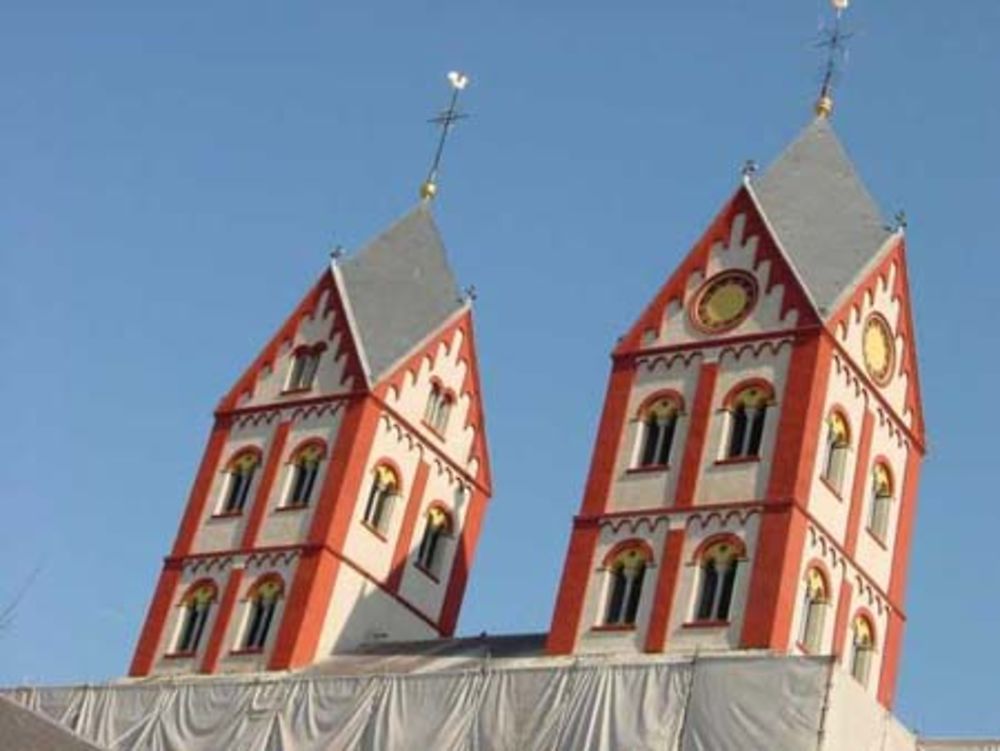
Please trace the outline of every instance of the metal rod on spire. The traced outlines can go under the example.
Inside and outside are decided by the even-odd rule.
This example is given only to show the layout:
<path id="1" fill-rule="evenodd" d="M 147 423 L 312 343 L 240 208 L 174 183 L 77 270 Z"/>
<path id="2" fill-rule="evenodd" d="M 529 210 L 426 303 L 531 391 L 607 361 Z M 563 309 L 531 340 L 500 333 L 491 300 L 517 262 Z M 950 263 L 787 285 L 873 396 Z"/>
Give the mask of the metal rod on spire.
<path id="1" fill-rule="evenodd" d="M 441 127 L 441 132 L 430 168 L 426 180 L 421 184 L 420 195 L 422 199 L 427 200 L 433 199 L 437 192 L 437 180 L 442 157 L 448 134 L 455 123 L 469 116 L 458 111 L 457 106 L 459 94 L 469 85 L 469 76 L 457 71 L 450 71 L 447 76 L 449 82 L 452 88 L 452 93 L 448 108 L 432 119 L 428 121 Z"/>
<path id="2" fill-rule="evenodd" d="M 848 8 L 850 0 L 829 0 L 834 10 L 834 18 L 832 26 L 825 28 L 822 32 L 817 46 L 827 48 L 827 57 L 823 69 L 822 83 L 819 97 L 815 105 L 815 111 L 818 117 L 829 117 L 832 112 L 834 103 L 833 96 L 834 81 L 838 72 L 838 62 L 846 54 L 846 42 L 854 35 L 845 30 L 842 24 L 842 18 L 844 11 Z"/>

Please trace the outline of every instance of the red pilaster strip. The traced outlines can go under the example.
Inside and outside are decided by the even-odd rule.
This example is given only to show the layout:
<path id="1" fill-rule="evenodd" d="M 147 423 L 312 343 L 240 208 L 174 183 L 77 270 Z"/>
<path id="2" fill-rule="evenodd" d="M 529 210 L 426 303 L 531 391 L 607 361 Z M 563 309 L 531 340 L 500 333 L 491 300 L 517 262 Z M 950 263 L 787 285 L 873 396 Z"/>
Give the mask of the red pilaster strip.
<path id="1" fill-rule="evenodd" d="M 214 673 L 218 666 L 219 659 L 225 639 L 236 605 L 241 583 L 245 572 L 241 568 L 231 570 L 220 604 L 200 668 L 201 673 Z"/>
<path id="2" fill-rule="evenodd" d="M 201 464 L 195 479 L 172 552 L 172 557 L 183 556 L 190 552 L 197 529 L 203 514 L 214 475 L 217 469 L 222 451 L 229 434 L 229 421 L 224 418 L 217 418 L 206 447 Z"/>
<path id="3" fill-rule="evenodd" d="M 267 504 L 280 464 L 280 460 L 286 444 L 291 422 L 283 421 L 276 428 L 271 443 L 261 479 L 249 516 L 244 532 L 241 547 L 245 549 L 251 548 L 256 545 L 261 527 L 266 514 Z"/>
<path id="4" fill-rule="evenodd" d="M 149 675 L 155 663 L 163 631 L 181 574 L 180 566 L 167 563 L 161 572 L 133 658 L 129 671 L 129 676 L 136 677 Z"/>
<path id="5" fill-rule="evenodd" d="M 595 522 L 582 526 L 579 522 L 575 522 L 572 534 L 546 645 L 546 651 L 550 654 L 571 654 L 575 648 L 580 627 L 583 606 L 590 579 L 594 556 L 599 538 L 599 527 Z"/>
<path id="6" fill-rule="evenodd" d="M 371 449 L 379 414 L 377 403 L 370 397 L 364 397 L 349 404 L 339 429 L 326 477 L 309 532 L 309 543 L 318 546 L 326 545 L 335 550 L 342 550 L 349 523 L 357 502 L 365 464 Z M 318 646 L 330 598 L 332 594 L 339 562 L 334 556 L 315 550 L 303 556 L 297 567 L 269 668 L 286 669 L 302 666 L 312 660 Z"/>
<path id="7" fill-rule="evenodd" d="M 741 647 L 786 650 L 790 640 L 791 622 L 795 602 L 798 573 L 805 541 L 807 518 L 798 507 L 794 505 L 780 511 L 765 511 L 761 521 L 751 574 L 750 585 L 741 637 Z"/>
<path id="8" fill-rule="evenodd" d="M 712 417 L 712 405 L 718 374 L 718 363 L 704 363 L 701 367 L 692 406 L 683 456 L 678 477 L 675 503 L 676 507 L 689 507 L 694 505 L 698 479 L 702 471 L 702 462 L 705 445 Z"/>
<path id="9" fill-rule="evenodd" d="M 889 594 L 892 602 L 901 607 L 905 599 L 905 595 L 912 537 L 916 513 L 918 488 L 922 458 L 918 450 L 912 444 L 908 449 L 908 454 L 902 493 L 900 499 L 899 519 L 894 544 L 891 580 L 889 586 Z"/>
<path id="10" fill-rule="evenodd" d="M 651 616 L 647 633 L 645 647 L 645 652 L 662 652 L 666 645 L 666 638 L 677 584 L 681 567 L 681 561 L 685 532 L 682 528 L 669 531 L 665 539 L 661 557 Z"/>
<path id="11" fill-rule="evenodd" d="M 846 646 L 845 640 L 847 635 L 853 590 L 851 585 L 846 579 L 841 582 L 834 624 L 832 651 L 838 662 L 842 662 Z"/>
<path id="12" fill-rule="evenodd" d="M 853 559 L 855 555 L 857 544 L 866 492 L 870 486 L 870 478 L 869 465 L 874 425 L 874 418 L 871 410 L 865 410 L 858 447 L 857 460 L 851 494 L 844 548 L 848 556 Z"/>
<path id="13" fill-rule="evenodd" d="M 904 626 L 903 618 L 899 612 L 892 610 L 889 614 L 882 661 L 880 678 L 877 695 L 880 703 L 888 709 L 893 707 L 901 651 Z"/>
<path id="14" fill-rule="evenodd" d="M 424 461 L 419 461 L 411 488 L 393 555 L 391 569 L 385 583 L 386 588 L 390 591 L 395 593 L 399 591 L 415 528 L 420 515 L 420 511 L 429 472 L 429 465 Z"/>
<path id="15" fill-rule="evenodd" d="M 593 456 L 582 503 L 581 514 L 588 515 L 600 513 L 606 508 L 613 478 L 616 459 L 621 443 L 630 393 L 635 374 L 632 364 L 623 358 L 614 361 L 593 452 Z"/>
<path id="16" fill-rule="evenodd" d="M 452 636 L 456 627 L 460 609 L 473 560 L 487 503 L 487 496 L 480 491 L 475 491 L 470 507 L 466 514 L 461 537 L 451 571 L 439 620 L 439 630 L 442 635 L 448 637 Z"/>
<path id="17" fill-rule="evenodd" d="M 784 392 L 779 407 L 780 413 L 767 496 L 772 499 L 793 498 L 803 506 L 807 506 L 811 479 L 820 438 L 830 365 L 831 345 L 827 339 L 816 334 L 805 334 L 796 339 L 788 369 Z"/>

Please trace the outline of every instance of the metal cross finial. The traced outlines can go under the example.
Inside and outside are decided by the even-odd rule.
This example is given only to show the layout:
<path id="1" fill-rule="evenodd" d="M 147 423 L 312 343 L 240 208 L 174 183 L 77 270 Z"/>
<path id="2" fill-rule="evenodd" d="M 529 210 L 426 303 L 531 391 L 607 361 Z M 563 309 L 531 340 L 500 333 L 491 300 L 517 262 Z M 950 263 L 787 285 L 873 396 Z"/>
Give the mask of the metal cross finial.
<path id="1" fill-rule="evenodd" d="M 908 219 L 905 210 L 901 209 L 895 213 L 894 217 L 895 231 L 905 231 L 908 226 Z"/>
<path id="2" fill-rule="evenodd" d="M 842 24 L 842 15 L 849 5 L 849 0 L 830 0 L 834 13 L 834 21 L 822 30 L 816 46 L 827 49 L 827 58 L 823 66 L 822 83 L 819 97 L 815 105 L 815 112 L 820 117 L 829 117 L 832 112 L 834 102 L 832 96 L 835 81 L 842 63 L 846 56 L 847 47 L 846 43 L 854 34 L 845 30 Z"/>
<path id="3" fill-rule="evenodd" d="M 744 163 L 741 169 L 741 173 L 744 179 L 748 179 L 754 175 L 758 171 L 759 167 L 756 161 L 752 159 L 747 159 Z"/>
<path id="4" fill-rule="evenodd" d="M 437 179 L 444 148 L 448 134 L 455 123 L 460 120 L 467 118 L 467 114 L 462 113 L 457 110 L 457 103 L 460 92 L 466 88 L 469 83 L 469 76 L 457 71 L 450 71 L 447 77 L 452 89 L 452 94 L 448 108 L 428 122 L 440 126 L 441 131 L 434 157 L 426 179 L 421 186 L 420 195 L 424 200 L 430 200 L 437 194 Z"/>
<path id="5" fill-rule="evenodd" d="M 476 287 L 474 285 L 470 285 L 463 289 L 463 295 L 462 302 L 468 301 L 471 302 L 476 300 L 478 295 Z"/>

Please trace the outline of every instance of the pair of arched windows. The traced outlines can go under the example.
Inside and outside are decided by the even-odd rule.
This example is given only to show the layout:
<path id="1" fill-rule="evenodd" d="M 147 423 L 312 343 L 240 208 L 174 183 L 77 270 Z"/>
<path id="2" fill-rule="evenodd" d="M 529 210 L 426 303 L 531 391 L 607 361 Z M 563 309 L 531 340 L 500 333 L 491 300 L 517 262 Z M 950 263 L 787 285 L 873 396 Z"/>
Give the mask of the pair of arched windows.
<path id="1" fill-rule="evenodd" d="M 811 654 L 816 654 L 822 652 L 825 621 L 830 599 L 827 578 L 819 568 L 813 566 L 806 571 L 803 610 L 803 619 L 799 638 L 800 644 L 805 651 Z"/>
<path id="2" fill-rule="evenodd" d="M 438 380 L 433 380 L 425 409 L 424 422 L 439 434 L 444 434 L 451 413 L 455 403 L 455 396 L 450 390 L 446 390 Z"/>
<path id="3" fill-rule="evenodd" d="M 737 577 L 741 562 L 746 558 L 745 545 L 736 537 L 727 537 L 716 542 L 709 542 L 696 557 L 699 567 L 699 583 L 695 614 L 695 622 L 727 622 L 730 618 Z"/>
<path id="4" fill-rule="evenodd" d="M 401 492 L 400 479 L 397 470 L 385 463 L 378 463 L 374 469 L 363 515 L 363 523 L 382 535 L 388 527 L 394 505 Z"/>
<path id="5" fill-rule="evenodd" d="M 193 585 L 181 601 L 182 613 L 179 628 L 173 650 L 176 655 L 194 655 L 199 649 L 211 610 L 217 599 L 217 588 L 214 582 L 205 581 Z"/>
<path id="6" fill-rule="evenodd" d="M 444 548 L 447 538 L 451 536 L 453 529 L 452 517 L 440 504 L 434 504 L 429 508 L 425 517 L 424 528 L 417 554 L 417 566 L 435 576 L 439 574 L 444 560 Z"/>
<path id="7" fill-rule="evenodd" d="M 874 657 L 875 647 L 875 632 L 872 620 L 865 615 L 860 613 L 854 617 L 852 625 L 852 643 L 850 659 L 850 671 L 852 676 L 863 685 L 867 685 Z"/>
<path id="8" fill-rule="evenodd" d="M 774 400 L 773 390 L 770 385 L 763 382 L 756 382 L 743 386 L 737 386 L 726 401 L 726 408 L 728 412 L 728 432 L 725 455 L 727 459 L 753 458 L 760 456 L 761 448 L 768 411 Z"/>
<path id="9" fill-rule="evenodd" d="M 308 506 L 311 501 L 315 489 L 320 467 L 325 454 L 325 449 L 323 444 L 319 442 L 312 442 L 301 447 L 293 453 L 290 462 L 290 472 L 283 506 L 287 508 L 299 508 Z"/>
<path id="10" fill-rule="evenodd" d="M 652 565 L 652 552 L 645 542 L 638 540 L 622 542 L 613 548 L 605 560 L 605 568 L 608 575 L 607 596 L 604 618 L 604 626 L 631 627 L 635 623 L 647 570 Z"/>
<path id="11" fill-rule="evenodd" d="M 242 650 L 247 651 L 262 651 L 266 645 L 274 623 L 277 609 L 284 594 L 284 584 L 281 578 L 276 575 L 267 575 L 259 579 L 250 590 L 248 596 L 248 611 L 243 633 Z"/>
<path id="12" fill-rule="evenodd" d="M 868 518 L 868 529 L 878 540 L 884 542 L 887 538 L 894 490 L 892 474 L 888 464 L 881 460 L 876 462 L 872 472 L 871 485 L 871 495 Z"/>
<path id="13" fill-rule="evenodd" d="M 659 396 L 655 396 L 640 409 L 639 417 L 641 428 L 637 464 L 641 468 L 667 467 L 669 464 L 678 421 L 683 409 L 683 403 L 680 396 L 672 393 Z"/>
<path id="14" fill-rule="evenodd" d="M 253 480 L 261 461 L 261 454 L 257 448 L 249 448 L 237 452 L 227 466 L 223 487 L 222 500 L 219 510 L 222 514 L 240 514 L 245 506 Z"/>
<path id="15" fill-rule="evenodd" d="M 326 348 L 326 343 L 320 342 L 313 345 L 301 345 L 295 349 L 292 355 L 285 387 L 285 391 L 302 391 L 311 389 L 317 372 L 322 354 Z"/>
<path id="16" fill-rule="evenodd" d="M 847 462 L 850 450 L 850 429 L 845 416 L 840 411 L 832 411 L 827 419 L 827 428 L 822 476 L 826 483 L 838 494 L 842 492 Z"/>

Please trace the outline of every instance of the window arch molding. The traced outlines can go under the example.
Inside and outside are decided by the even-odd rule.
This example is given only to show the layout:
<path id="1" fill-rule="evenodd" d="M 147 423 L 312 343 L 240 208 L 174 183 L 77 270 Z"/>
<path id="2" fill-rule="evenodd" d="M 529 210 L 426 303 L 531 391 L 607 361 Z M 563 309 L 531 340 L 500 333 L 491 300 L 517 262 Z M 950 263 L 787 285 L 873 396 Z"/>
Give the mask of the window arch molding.
<path id="1" fill-rule="evenodd" d="M 272 631 L 276 612 L 285 592 L 285 583 L 283 577 L 275 571 L 259 576 L 248 589 L 245 600 L 247 604 L 247 618 L 242 639 L 244 651 L 257 652 L 263 650 Z"/>
<path id="2" fill-rule="evenodd" d="M 729 544 L 733 549 L 733 554 L 736 559 L 741 560 L 745 560 L 747 556 L 747 551 L 745 541 L 737 535 L 732 533 L 718 533 L 709 536 L 698 545 L 692 555 L 690 561 L 693 565 L 700 563 L 708 552 L 713 548 L 722 544 Z"/>
<path id="3" fill-rule="evenodd" d="M 382 456 L 373 463 L 372 467 L 367 474 L 372 477 L 379 467 L 384 467 L 392 471 L 395 476 L 397 493 L 404 493 L 403 473 L 398 463 L 394 460 L 386 456 Z"/>
<path id="4" fill-rule="evenodd" d="M 195 581 L 189 585 L 180 599 L 178 605 L 183 606 L 189 602 L 201 590 L 210 591 L 210 601 L 215 602 L 218 598 L 219 589 L 215 580 L 209 577 L 204 577 Z"/>
<path id="5" fill-rule="evenodd" d="M 765 379 L 756 377 L 743 380 L 731 387 L 723 400 L 723 409 L 732 410 L 741 404 L 741 397 L 749 396 L 746 392 L 756 391 L 760 397 L 750 397 L 756 401 L 756 405 L 771 406 L 776 402 L 775 393 L 773 385 Z"/>
<path id="6" fill-rule="evenodd" d="M 301 440 L 290 453 L 286 463 L 290 464 L 300 457 L 303 453 L 312 449 L 317 449 L 319 452 L 319 458 L 326 458 L 328 448 L 327 443 L 324 439 L 317 437 L 312 437 Z"/>
<path id="7" fill-rule="evenodd" d="M 252 460 L 259 466 L 262 462 L 263 456 L 263 452 L 260 447 L 253 445 L 240 447 L 234 451 L 224 465 L 224 471 L 228 472 L 238 468 L 243 464 Z"/>
<path id="8" fill-rule="evenodd" d="M 327 456 L 327 443 L 322 438 L 312 437 L 300 441 L 290 453 L 286 462 L 288 473 L 279 508 L 302 508 L 309 505 L 313 497 L 320 466 Z"/>
<path id="9" fill-rule="evenodd" d="M 863 685 L 867 686 L 878 642 L 875 618 L 867 608 L 863 606 L 856 609 L 851 619 L 850 634 L 850 659 L 849 668 L 851 675 Z"/>
<path id="10" fill-rule="evenodd" d="M 390 458 L 383 456 L 374 463 L 368 473 L 370 484 L 364 502 L 362 517 L 362 523 L 380 537 L 384 535 L 396 501 L 404 492 L 402 473 L 398 464 Z"/>
<path id="11" fill-rule="evenodd" d="M 870 474 L 869 508 L 868 510 L 867 529 L 880 542 L 885 543 L 888 536 L 892 507 L 896 492 L 896 479 L 890 461 L 885 455 L 879 454 L 874 457 L 871 463 Z"/>
<path id="12" fill-rule="evenodd" d="M 177 606 L 181 612 L 178 618 L 176 634 L 173 641 L 172 652 L 176 655 L 193 656 L 198 650 L 213 606 L 218 599 L 218 586 L 214 580 L 204 576 L 190 584 L 179 601 Z"/>
<path id="13" fill-rule="evenodd" d="M 246 445 L 235 449 L 223 466 L 224 481 L 215 514 L 219 516 L 231 516 L 241 514 L 248 500 L 250 488 L 253 484 L 255 475 L 263 460 L 263 453 L 260 447 L 253 445 Z"/>
<path id="14" fill-rule="evenodd" d="M 602 568 L 606 569 L 612 566 L 620 558 L 622 554 L 632 550 L 637 550 L 645 560 L 647 566 L 654 566 L 654 557 L 653 550 L 649 543 L 645 540 L 640 538 L 632 538 L 620 541 L 611 547 L 602 560 Z"/>
<path id="15" fill-rule="evenodd" d="M 668 400 L 676 404 L 677 414 L 685 414 L 686 410 L 685 401 L 681 393 L 676 390 L 671 388 L 656 391 L 645 398 L 640 404 L 635 413 L 635 418 L 640 420 L 647 416 L 649 411 L 653 407 L 659 402 Z"/>

